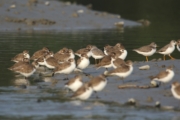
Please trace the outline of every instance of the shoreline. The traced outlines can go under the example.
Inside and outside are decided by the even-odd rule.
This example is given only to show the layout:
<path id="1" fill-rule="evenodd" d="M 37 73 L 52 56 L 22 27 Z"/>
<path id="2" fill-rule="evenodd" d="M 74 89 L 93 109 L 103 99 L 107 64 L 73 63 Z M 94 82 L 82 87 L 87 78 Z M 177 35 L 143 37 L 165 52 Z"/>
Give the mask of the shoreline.
<path id="1" fill-rule="evenodd" d="M 102 12 L 91 10 L 85 6 L 69 3 L 71 2 L 62 2 L 54 0 L 48 2 L 44 0 L 37 0 L 37 2 L 35 2 L 36 0 L 23 0 L 13 0 L 5 1 L 7 0 L 4 0 L 0 1 L 0 23 L 1 23 L 0 27 L 0 31 L 11 31 L 16 30 L 20 31 L 29 30 L 39 31 L 46 30 L 75 30 L 96 29 L 112 29 L 117 28 L 130 27 L 141 26 L 141 24 L 137 22 L 129 20 L 123 19 L 119 15 L 111 14 L 106 12 Z"/>

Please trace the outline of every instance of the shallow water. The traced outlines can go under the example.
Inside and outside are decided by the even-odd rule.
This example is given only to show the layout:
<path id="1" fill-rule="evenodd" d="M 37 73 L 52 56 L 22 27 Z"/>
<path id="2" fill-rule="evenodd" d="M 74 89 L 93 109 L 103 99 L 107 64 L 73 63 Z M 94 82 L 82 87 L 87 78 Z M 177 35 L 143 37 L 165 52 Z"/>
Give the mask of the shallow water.
<path id="1" fill-rule="evenodd" d="M 145 33 L 148 28 L 138 27 L 136 28 L 126 28 L 122 31 L 117 29 L 103 30 L 96 30 L 74 31 L 56 32 L 58 31 L 50 32 L 35 32 L 31 31 L 23 32 L 0 32 L 0 50 L 1 54 L 0 59 L 0 65 L 1 69 L 0 74 L 0 103 L 0 118 L 3 119 L 49 119 L 86 119 L 115 119 L 136 120 L 140 120 L 161 119 L 165 120 L 174 119 L 172 120 L 180 119 L 179 112 L 177 111 L 164 111 L 156 109 L 142 108 L 126 106 L 122 106 L 116 103 L 110 102 L 104 102 L 100 100 L 97 100 L 92 97 L 90 100 L 82 102 L 83 101 L 71 101 L 62 88 L 63 85 L 61 81 L 58 85 L 54 86 L 52 84 L 52 79 L 44 78 L 40 79 L 40 78 L 35 79 L 46 81 L 50 80 L 50 82 L 34 82 L 34 78 L 29 78 L 30 82 L 26 81 L 22 78 L 15 77 L 15 74 L 6 69 L 14 64 L 9 60 L 13 57 L 24 50 L 29 50 L 31 56 L 36 50 L 38 50 L 45 46 L 49 47 L 49 49 L 55 52 L 63 47 L 67 47 L 72 49 L 75 51 L 89 44 L 93 44 L 102 49 L 103 49 L 103 46 L 107 44 L 114 45 L 119 42 L 124 44 L 125 47 L 128 51 L 128 55 L 127 59 L 135 61 L 141 61 L 146 59 L 142 56 L 132 51 L 132 49 L 148 44 L 153 41 L 150 38 L 151 34 Z M 158 39 L 154 40 L 160 47 L 170 42 L 168 38 L 167 40 L 167 35 L 162 37 L 160 33 Z M 180 58 L 176 49 L 172 55 L 176 58 Z M 159 58 L 163 56 L 156 54 L 149 59 Z M 94 70 L 90 72 L 94 75 L 97 74 Z M 93 64 L 94 60 L 92 58 L 91 63 Z M 166 39 L 166 41 L 162 41 L 162 39 Z M 28 85 L 30 86 L 23 86 Z"/>

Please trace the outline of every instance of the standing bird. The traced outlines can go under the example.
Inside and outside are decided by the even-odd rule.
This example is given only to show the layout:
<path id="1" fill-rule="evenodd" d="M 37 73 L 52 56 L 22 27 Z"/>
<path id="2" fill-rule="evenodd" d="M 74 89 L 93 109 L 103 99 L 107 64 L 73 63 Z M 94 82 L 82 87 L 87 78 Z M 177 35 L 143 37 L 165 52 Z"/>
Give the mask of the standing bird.
<path id="1" fill-rule="evenodd" d="M 175 98 L 180 100 L 180 84 L 176 81 L 177 82 L 173 82 L 171 86 L 171 91 L 173 95 Z"/>
<path id="2" fill-rule="evenodd" d="M 35 52 L 30 59 L 33 60 L 37 60 L 39 58 L 43 57 L 49 53 L 50 52 L 48 48 L 47 47 L 43 47 L 42 49 Z"/>
<path id="3" fill-rule="evenodd" d="M 72 49 L 70 49 L 66 52 L 62 52 L 64 53 L 58 55 L 56 54 L 55 58 L 60 62 L 58 63 L 62 63 L 67 61 L 72 58 L 73 60 L 75 57 Z"/>
<path id="4" fill-rule="evenodd" d="M 97 60 L 96 62 L 97 59 L 101 59 L 105 56 L 103 52 L 101 52 L 103 51 L 99 49 L 95 46 L 92 46 L 91 50 L 91 54 L 92 56 L 95 60 L 95 64 L 97 64 Z"/>
<path id="5" fill-rule="evenodd" d="M 111 55 L 112 62 L 111 60 L 113 68 L 121 67 L 122 66 L 126 64 L 126 62 L 122 59 L 117 56 L 116 55 L 115 53 Z"/>
<path id="6" fill-rule="evenodd" d="M 68 80 L 68 74 L 70 74 L 73 70 L 74 72 L 75 66 L 76 68 L 75 61 L 75 60 L 71 58 L 72 59 L 70 59 L 67 61 L 63 63 L 58 65 L 54 70 L 54 73 L 51 75 L 54 76 L 54 74 L 61 73 L 59 74 L 63 73 L 61 74 L 66 74 L 67 76 L 66 80 L 67 78 Z"/>
<path id="7" fill-rule="evenodd" d="M 12 57 L 11 61 L 16 62 L 23 61 L 24 57 L 25 58 L 29 59 L 30 58 L 29 51 L 25 50 L 23 52 L 18 54 L 13 58 Z"/>
<path id="8" fill-rule="evenodd" d="M 174 67 L 170 66 L 168 67 L 167 67 L 165 71 L 163 71 L 159 72 L 156 76 L 150 76 L 151 81 L 152 80 L 159 81 L 165 83 L 166 83 L 172 80 L 174 76 L 174 73 L 173 68 Z"/>
<path id="9" fill-rule="evenodd" d="M 123 79 L 127 77 L 132 73 L 133 69 L 133 62 L 130 60 L 129 60 L 125 63 L 127 64 L 125 64 L 120 67 L 118 67 L 115 69 L 105 73 L 106 76 L 117 76 Z"/>
<path id="10" fill-rule="evenodd" d="M 18 66 L 16 66 L 10 69 L 11 70 L 15 72 L 19 73 L 24 76 L 25 76 L 25 80 L 26 79 L 30 76 L 33 75 L 33 74 L 36 70 L 37 66 L 38 68 L 38 64 L 35 60 L 32 64 L 30 64 L 27 62 Z"/>
<path id="11" fill-rule="evenodd" d="M 92 94 L 93 90 L 90 84 L 88 83 L 86 83 L 78 89 L 71 97 L 72 99 L 76 99 L 85 100 L 89 98 Z"/>
<path id="12" fill-rule="evenodd" d="M 177 40 L 177 46 L 176 46 L 179 52 L 180 52 L 180 40 Z"/>
<path id="13" fill-rule="evenodd" d="M 105 75 L 101 74 L 103 75 L 100 75 L 91 79 L 89 82 L 89 84 L 90 84 L 92 88 L 96 93 L 104 89 L 104 88 L 107 84 L 107 80 Z M 96 95 L 96 97 L 97 97 L 97 96 Z"/>
<path id="14" fill-rule="evenodd" d="M 81 56 L 77 61 L 77 68 L 84 69 L 88 67 L 90 63 L 89 58 L 87 55 L 88 54 L 82 54 Z"/>
<path id="15" fill-rule="evenodd" d="M 28 58 L 24 58 L 23 61 L 16 62 L 14 65 L 7 69 L 14 71 L 15 72 L 17 72 L 13 70 L 16 69 L 18 67 L 23 66 L 23 65 L 28 63 L 29 65 L 30 62 Z"/>
<path id="16" fill-rule="evenodd" d="M 106 56 L 104 56 L 101 61 L 97 64 L 95 65 L 97 68 L 97 69 L 101 67 L 107 68 L 106 69 L 107 71 L 107 69 L 112 67 L 112 61 L 111 63 L 112 60 L 110 55 Z"/>
<path id="17" fill-rule="evenodd" d="M 78 90 L 83 84 L 82 80 L 82 76 L 80 75 L 76 75 L 75 77 L 71 79 L 66 83 L 65 82 L 65 87 L 73 91 L 74 92 Z"/>
<path id="18" fill-rule="evenodd" d="M 153 42 L 151 44 L 144 46 L 141 47 L 137 49 L 132 50 L 146 57 L 146 61 L 148 61 L 148 56 L 152 56 L 156 51 L 156 49 L 157 45 Z"/>
<path id="19" fill-rule="evenodd" d="M 120 51 L 121 53 L 119 57 L 120 58 L 124 60 L 127 56 L 128 53 L 124 46 L 120 43 L 117 43 L 113 48 Z"/>
<path id="20" fill-rule="evenodd" d="M 90 59 L 91 55 L 91 45 L 87 45 L 87 47 L 86 48 L 82 48 L 76 51 L 75 54 L 76 55 L 80 57 L 81 57 L 82 54 L 87 54 L 87 55 Z"/>
<path id="21" fill-rule="evenodd" d="M 171 55 L 171 54 L 175 49 L 176 41 L 175 40 L 171 40 L 171 42 L 165 46 L 161 48 L 161 49 L 156 52 L 164 55 L 163 59 L 165 60 L 165 55 L 170 55 L 168 56 L 172 59 L 174 59 Z"/>

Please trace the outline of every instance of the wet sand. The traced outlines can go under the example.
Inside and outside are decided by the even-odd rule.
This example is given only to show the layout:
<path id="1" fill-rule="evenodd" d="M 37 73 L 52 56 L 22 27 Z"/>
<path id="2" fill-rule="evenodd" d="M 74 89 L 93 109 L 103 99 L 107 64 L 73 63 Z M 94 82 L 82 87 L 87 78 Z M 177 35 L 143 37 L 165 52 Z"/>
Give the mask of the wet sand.
<path id="1" fill-rule="evenodd" d="M 171 86 L 171 83 L 174 81 L 179 81 L 180 75 L 179 76 L 180 70 L 180 63 L 179 65 L 180 60 L 167 60 L 165 61 L 160 61 L 140 62 L 134 62 L 134 66 L 133 64 L 134 69 L 132 74 L 128 77 L 124 79 L 124 82 L 117 77 L 108 77 L 108 83 L 104 90 L 100 92 L 98 92 L 98 100 L 106 101 L 111 102 L 115 102 L 121 104 L 126 104 L 127 101 L 132 98 L 136 100 L 136 105 L 140 107 L 144 106 L 148 106 L 155 107 L 156 102 L 160 102 L 161 105 L 163 109 L 180 109 L 180 101 L 174 98 L 170 90 Z M 121 85 L 134 85 L 145 86 L 150 85 L 151 80 L 150 80 L 149 76 L 156 75 L 160 71 L 165 70 L 166 66 L 167 67 L 171 65 L 175 66 L 174 67 L 175 76 L 172 81 L 168 83 L 164 85 L 162 83 L 159 87 L 153 88 L 144 89 L 136 88 L 131 88 L 119 89 L 118 86 Z M 46 84 L 51 87 L 53 81 L 57 79 L 57 82 L 54 87 L 55 89 L 59 89 L 59 88 L 63 89 L 66 81 L 63 81 L 64 75 L 62 75 L 58 74 L 53 77 L 45 77 L 42 79 L 44 82 L 38 84 L 41 85 Z M 94 66 L 95 65 L 90 65 L 84 72 L 89 74 L 93 76 L 96 76 L 100 74 L 104 73 L 105 69 L 101 68 L 97 70 Z M 139 70 L 139 66 L 147 65 L 151 66 L 149 70 Z M 84 82 L 90 80 L 90 78 L 84 75 L 83 80 Z M 96 100 L 96 94 L 93 94 L 89 100 Z M 75 74 L 80 74 L 78 73 L 73 73 L 68 77 L 71 78 L 75 76 Z M 69 98 L 69 95 L 67 95 L 66 98 Z"/>
<path id="2" fill-rule="evenodd" d="M 140 26 L 141 24 L 130 20 L 122 19 L 120 15 L 107 13 L 108 12 L 100 12 L 92 10 L 87 7 L 81 5 L 73 4 L 69 2 L 64 3 L 59 1 L 52 0 L 47 3 L 46 0 L 1 0 L 0 3 L 0 15 L 1 13 L 0 20 L 0 30 L 2 31 L 7 30 L 5 31 L 24 30 L 37 30 L 41 31 L 48 30 L 59 30 L 57 31 L 66 30 L 71 30 L 92 29 L 109 29 L 118 27 L 114 24 L 117 22 L 124 22 L 124 27 L 127 27 Z"/>

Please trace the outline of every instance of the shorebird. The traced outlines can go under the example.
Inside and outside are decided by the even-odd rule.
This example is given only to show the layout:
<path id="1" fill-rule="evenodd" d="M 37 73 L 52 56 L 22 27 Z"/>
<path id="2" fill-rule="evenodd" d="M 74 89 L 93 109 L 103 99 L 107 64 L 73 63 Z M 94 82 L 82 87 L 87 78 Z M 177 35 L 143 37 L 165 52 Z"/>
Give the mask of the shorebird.
<path id="1" fill-rule="evenodd" d="M 151 44 L 144 46 L 141 47 L 137 49 L 132 50 L 136 52 L 137 52 L 137 53 L 142 55 L 146 57 L 146 61 L 148 61 L 148 56 L 152 56 L 156 51 L 156 49 L 157 45 L 153 42 Z"/>
<path id="2" fill-rule="evenodd" d="M 174 73 L 173 68 L 174 67 L 171 66 L 167 67 L 165 71 L 162 71 L 158 73 L 158 74 L 154 76 L 150 76 L 151 81 L 152 80 L 159 81 L 165 83 L 166 83 L 172 80 L 174 76 Z"/>
<path id="3" fill-rule="evenodd" d="M 66 61 L 67 61 L 72 58 L 73 60 L 75 57 L 72 49 L 70 49 L 66 52 L 61 52 L 63 53 L 55 56 L 55 58 L 60 62 L 58 63 L 62 63 Z"/>
<path id="4" fill-rule="evenodd" d="M 81 56 L 82 57 L 78 59 L 77 62 L 77 68 L 84 69 L 88 67 L 90 63 L 89 58 L 86 54 L 82 54 Z"/>
<path id="5" fill-rule="evenodd" d="M 175 98 L 180 100 L 180 84 L 176 81 L 172 83 L 171 87 L 171 91 L 173 95 Z"/>
<path id="6" fill-rule="evenodd" d="M 180 40 L 177 40 L 177 46 L 176 46 L 179 52 L 180 52 Z"/>
<path id="7" fill-rule="evenodd" d="M 78 90 L 83 84 L 82 80 L 82 76 L 80 75 L 76 75 L 75 77 L 71 79 L 66 83 L 65 82 L 65 87 L 73 91 L 74 92 Z"/>
<path id="8" fill-rule="evenodd" d="M 165 55 L 170 55 L 168 56 L 172 59 L 174 59 L 171 55 L 171 54 L 174 50 L 175 49 L 176 41 L 175 40 L 171 40 L 171 42 L 165 46 L 161 48 L 161 49 L 156 52 L 164 55 L 163 59 L 165 60 Z"/>
<path id="9" fill-rule="evenodd" d="M 44 62 L 45 60 L 45 66 L 50 69 L 54 69 L 59 65 L 58 60 L 53 57 L 50 57 L 46 58 L 46 56 Z"/>
<path id="10" fill-rule="evenodd" d="M 111 61 L 113 68 L 121 67 L 122 66 L 126 64 L 126 62 L 122 59 L 116 56 L 114 52 L 111 56 L 112 61 Z"/>
<path id="11" fill-rule="evenodd" d="M 107 45 L 104 47 L 104 54 L 106 55 L 110 55 L 112 53 L 110 52 L 114 52 L 114 50 L 113 46 Z"/>
<path id="12" fill-rule="evenodd" d="M 120 43 L 118 43 L 113 47 L 115 50 L 119 50 L 121 53 L 119 57 L 120 58 L 124 60 L 127 56 L 128 53 L 124 46 Z"/>
<path id="13" fill-rule="evenodd" d="M 99 49 L 95 46 L 92 46 L 91 51 L 92 56 L 95 60 L 95 64 L 97 64 L 96 59 L 101 59 L 105 56 L 103 52 L 101 52 L 103 51 Z"/>
<path id="14" fill-rule="evenodd" d="M 25 76 L 25 80 L 26 79 L 30 76 L 33 75 L 33 74 L 36 70 L 37 66 L 38 68 L 38 64 L 35 60 L 32 64 L 30 64 L 27 62 L 18 66 L 14 67 L 9 70 L 11 70 L 15 72 L 19 73 L 24 76 Z"/>
<path id="15" fill-rule="evenodd" d="M 11 61 L 16 62 L 23 61 L 24 57 L 25 58 L 29 59 L 30 58 L 29 51 L 25 50 L 23 52 L 18 54 L 13 58 L 12 57 Z"/>
<path id="16" fill-rule="evenodd" d="M 76 51 L 75 54 L 76 55 L 80 57 L 81 57 L 82 54 L 86 54 L 90 59 L 91 55 L 91 45 L 89 45 L 85 48 L 82 48 Z"/>
<path id="17" fill-rule="evenodd" d="M 72 59 L 70 59 L 67 61 L 63 63 L 58 65 L 54 70 L 54 72 L 52 76 L 55 76 L 53 75 L 59 73 L 62 74 L 60 73 L 68 75 L 69 74 L 75 69 L 76 65 L 75 64 L 75 60 L 71 58 Z M 68 80 L 68 77 L 67 78 Z"/>
<path id="18" fill-rule="evenodd" d="M 37 60 L 37 59 L 42 57 L 48 54 L 49 53 L 49 49 L 47 47 L 43 47 L 42 49 L 35 52 L 30 59 L 33 60 Z"/>
<path id="19" fill-rule="evenodd" d="M 112 53 L 116 53 L 116 55 L 120 58 L 124 60 L 125 59 L 127 55 L 127 51 L 121 43 L 118 43 L 114 46 L 107 45 L 104 47 L 104 51 L 105 55 L 111 55 Z"/>
<path id="20" fill-rule="evenodd" d="M 92 94 L 93 90 L 90 84 L 88 83 L 86 83 L 78 89 L 71 97 L 73 99 L 87 100 Z"/>
<path id="21" fill-rule="evenodd" d="M 107 84 L 107 80 L 105 75 L 101 74 L 103 75 L 100 75 L 91 79 L 89 82 L 89 84 L 90 84 L 92 88 L 96 93 L 104 89 L 104 88 Z"/>
<path id="22" fill-rule="evenodd" d="M 133 62 L 130 60 L 126 61 L 126 64 L 125 64 L 120 67 L 118 67 L 115 69 L 105 73 L 106 76 L 117 76 L 123 79 L 127 77 L 132 73 L 133 69 Z"/>
<path id="23" fill-rule="evenodd" d="M 30 62 L 28 58 L 24 58 L 23 61 L 20 61 L 16 63 L 12 66 L 9 68 L 8 69 L 12 71 L 18 67 L 20 67 L 24 65 L 25 64 L 29 63 Z M 16 71 L 15 70 L 15 72 L 16 72 Z"/>
<path id="24" fill-rule="evenodd" d="M 112 60 L 110 55 L 106 56 L 104 56 L 101 61 L 97 64 L 95 65 L 97 68 L 98 70 L 101 66 L 102 67 L 106 68 L 107 71 L 107 69 L 112 67 L 112 61 L 111 63 Z"/>

